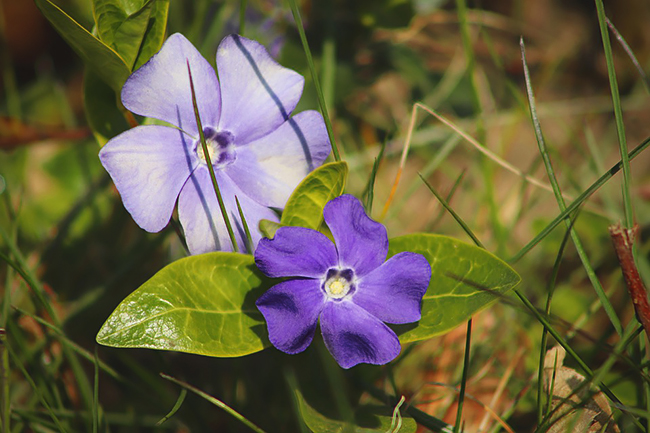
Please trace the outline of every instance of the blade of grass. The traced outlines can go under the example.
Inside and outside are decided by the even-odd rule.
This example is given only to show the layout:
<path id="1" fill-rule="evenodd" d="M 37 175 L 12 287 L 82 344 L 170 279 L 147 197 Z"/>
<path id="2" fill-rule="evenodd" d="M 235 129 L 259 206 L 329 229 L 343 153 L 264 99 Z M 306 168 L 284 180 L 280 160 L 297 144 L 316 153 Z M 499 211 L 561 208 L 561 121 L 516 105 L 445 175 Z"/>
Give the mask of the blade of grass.
<path id="1" fill-rule="evenodd" d="M 156 426 L 160 426 L 164 423 L 170 418 L 179 410 L 183 403 L 185 399 L 187 394 L 187 389 L 183 388 L 180 393 L 179 396 L 174 405 L 168 414 L 167 414 L 161 419 L 156 423 Z"/>
<path id="2" fill-rule="evenodd" d="M 610 30 L 614 35 L 632 62 L 634 66 L 637 70 L 642 79 L 642 81 L 647 92 L 650 93 L 650 81 L 647 75 L 643 69 L 641 65 L 631 48 L 623 37 L 608 17 L 605 17 L 606 22 Z"/>
<path id="3" fill-rule="evenodd" d="M 32 390 L 47 412 L 52 420 L 57 426 L 59 432 L 64 433 L 67 431 L 64 427 L 59 419 L 54 412 L 48 401 L 44 397 L 39 387 L 37 386 L 32 377 L 28 372 L 18 356 L 13 351 L 9 345 L 4 346 L 8 350 L 13 362 L 21 372 L 23 376 L 32 389 Z"/>
<path id="4" fill-rule="evenodd" d="M 354 415 L 351 409 L 351 406 L 346 393 L 346 388 L 345 381 L 340 368 L 335 362 L 326 348 L 324 344 L 317 344 L 317 351 L 322 364 L 330 386 L 330 391 L 337 409 L 339 415 L 346 423 L 348 427 L 354 425 Z"/>
<path id="5" fill-rule="evenodd" d="M 621 170 L 622 161 L 619 161 L 600 177 L 578 197 L 566 207 L 566 210 L 562 212 L 537 235 L 516 254 L 506 261 L 510 263 L 515 263 L 525 255 L 554 229 L 559 224 L 563 221 L 594 193 L 608 181 L 617 173 Z M 634 159 L 650 145 L 650 137 L 648 137 L 628 154 L 630 162 Z"/>
<path id="6" fill-rule="evenodd" d="M 592 378 L 595 374 L 587 365 L 550 324 L 524 295 L 515 287 L 514 292 L 537 319 L 566 351 L 578 364 L 588 378 Z M 482 244 L 469 228 L 463 220 L 444 200 L 440 195 L 436 193 L 430 188 L 432 192 L 441 203 L 451 214 L 459 224 L 475 242 L 477 246 L 484 248 Z M 620 401 L 606 385 L 602 383 L 598 383 L 599 388 L 613 401 L 620 403 Z M 622 338 L 619 345 L 623 340 Z"/>
<path id="7" fill-rule="evenodd" d="M 197 103 L 195 90 L 189 60 L 187 60 L 187 64 L 192 100 L 193 107 L 201 144 L 203 152 L 215 193 L 217 198 L 221 213 L 227 229 L 234 252 L 238 252 L 239 250 L 237 241 L 227 213 L 214 171 L 208 147 L 203 130 Z"/>
<path id="8" fill-rule="evenodd" d="M 551 303 L 556 286 L 556 282 L 561 262 L 562 262 L 564 251 L 570 237 L 571 230 L 567 228 L 554 263 L 550 278 L 547 285 L 547 291 L 548 293 L 546 302 L 545 313 L 549 317 L 551 313 Z M 548 335 L 546 328 L 543 328 L 540 346 L 540 353 L 538 377 L 537 400 L 537 417 L 538 425 L 541 424 L 544 414 L 542 398 L 542 389 L 544 365 Z M 571 222 L 571 227 L 576 219 L 575 217 Z M 548 401 L 550 402 L 550 396 Z"/>
<path id="9" fill-rule="evenodd" d="M 2 400 L 0 409 L 2 418 L 1 423 L 3 432 L 10 432 L 11 407 L 9 375 L 10 373 L 9 358 L 9 354 L 6 347 L 6 331 L 4 328 L 0 328 L 0 384 L 2 396 Z"/>
<path id="10" fill-rule="evenodd" d="M 239 215 L 245 232 L 246 240 L 246 247 L 249 254 L 253 254 L 254 252 L 253 246 L 254 244 L 252 240 L 251 234 L 238 198 L 239 197 L 235 196 L 236 203 L 238 210 Z"/>
<path id="11" fill-rule="evenodd" d="M 371 216 L 374 197 L 374 189 L 376 177 L 377 172 L 380 164 L 383 158 L 386 147 L 387 140 L 383 140 L 378 156 L 375 158 L 369 179 L 365 189 L 362 195 L 366 197 L 365 204 L 366 213 Z"/>
<path id="12" fill-rule="evenodd" d="M 320 109 L 324 119 L 334 157 L 336 161 L 340 161 L 341 159 L 334 137 L 333 130 L 326 105 L 325 101 L 311 53 L 305 34 L 301 16 L 295 0 L 289 0 L 289 4 L 296 24 L 307 60 L 318 99 Z"/>
<path id="13" fill-rule="evenodd" d="M 93 433 L 98 433 L 99 419 L 99 365 L 97 353 L 97 349 L 95 346 L 94 359 L 94 385 L 93 400 L 92 415 L 93 429 Z"/>
<path id="14" fill-rule="evenodd" d="M 240 0 L 240 4 L 239 23 L 239 35 L 244 36 L 245 29 L 246 17 L 247 0 Z"/>
<path id="15" fill-rule="evenodd" d="M 18 273 L 31 288 L 36 297 L 53 322 L 55 327 L 62 329 L 62 323 L 58 315 L 47 298 L 45 289 L 27 263 L 14 240 L 9 236 L 0 224 L 0 236 L 16 261 L 15 263 L 5 255 L 0 252 L 0 259 L 4 260 L 10 266 Z M 92 389 L 85 373 L 76 355 L 67 344 L 62 344 L 64 357 L 68 360 L 72 371 L 78 384 L 82 400 L 86 409 L 90 411 L 92 407 Z M 87 424 L 87 428 L 91 429 L 91 424 Z"/>
<path id="16" fill-rule="evenodd" d="M 616 74 L 604 9 L 603 0 L 595 0 L 596 8 L 607 68 L 613 105 L 622 164 L 623 178 L 622 190 L 625 216 L 625 227 L 631 229 L 634 224 L 634 219 L 630 188 L 631 177 L 624 123 L 618 86 L 616 78 Z"/>
<path id="17" fill-rule="evenodd" d="M 484 245 L 481 242 L 473 233 L 471 229 L 467 226 L 463 219 L 451 208 L 447 202 L 427 181 L 422 175 L 418 173 L 418 174 L 424 183 L 429 189 L 436 198 L 441 204 L 452 216 L 466 233 L 472 240 L 475 244 L 481 248 L 485 249 Z"/>
<path id="18" fill-rule="evenodd" d="M 265 433 L 264 431 L 233 409 L 221 401 L 215 398 L 195 387 L 166 374 L 160 372 L 160 376 L 194 393 L 214 405 L 218 407 L 257 433 Z"/>
<path id="19" fill-rule="evenodd" d="M 535 100 L 526 57 L 523 37 L 520 42 L 522 60 L 530 111 L 535 133 L 537 144 L 544 163 L 545 168 L 557 202 L 561 212 L 566 211 L 566 205 L 548 153 L 536 110 Z M 591 264 L 577 233 L 572 227 L 568 219 L 564 221 L 571 232 L 571 237 L 580 259 L 602 305 L 617 333 L 621 336 L 623 332 L 623 328 L 618 317 L 601 284 Z"/>
<path id="20" fill-rule="evenodd" d="M 461 183 L 467 171 L 462 171 L 460 175 L 457 178 L 445 199 L 446 202 L 449 203 L 453 197 L 458 187 Z M 431 231 L 440 221 L 444 216 L 445 212 L 445 208 L 443 207 L 438 214 L 433 220 L 427 227 L 426 231 Z"/>
<path id="21" fill-rule="evenodd" d="M 463 363 L 463 368 L 459 394 L 456 418 L 454 428 L 454 433 L 460 432 L 465 395 L 466 386 L 469 370 L 472 323 L 472 318 L 467 323 L 466 339 L 465 346 L 465 351 Z"/>
<path id="22" fill-rule="evenodd" d="M 298 383 L 294 370 L 287 367 L 283 369 L 284 373 L 284 377 L 290 392 L 289 392 L 292 400 L 292 404 L 295 416 L 296 416 L 296 421 L 299 426 L 301 433 L 310 433 L 310 431 L 305 424 L 301 415 L 300 406 L 297 395 L 295 390 L 298 390 Z"/>

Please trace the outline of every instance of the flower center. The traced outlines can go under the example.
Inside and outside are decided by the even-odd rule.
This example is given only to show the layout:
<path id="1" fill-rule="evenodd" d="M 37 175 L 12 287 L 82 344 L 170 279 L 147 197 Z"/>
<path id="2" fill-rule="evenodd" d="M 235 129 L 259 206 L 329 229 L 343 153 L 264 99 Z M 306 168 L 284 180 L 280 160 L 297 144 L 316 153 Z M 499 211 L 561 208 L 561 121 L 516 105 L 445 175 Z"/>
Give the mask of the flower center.
<path id="1" fill-rule="evenodd" d="M 353 280 L 354 274 L 351 269 L 339 270 L 341 269 L 329 269 L 327 275 L 326 279 L 323 285 L 323 289 L 329 298 L 339 300 L 343 298 L 354 291 L 355 287 L 352 280 Z"/>
<path id="2" fill-rule="evenodd" d="M 228 131 L 217 131 L 211 127 L 207 127 L 203 130 L 208 152 L 209 158 L 214 168 L 219 169 L 224 167 L 234 162 L 236 157 L 234 142 L 234 135 Z M 197 139 L 196 144 L 196 154 L 202 162 L 207 164 L 206 157 L 201 141 Z"/>

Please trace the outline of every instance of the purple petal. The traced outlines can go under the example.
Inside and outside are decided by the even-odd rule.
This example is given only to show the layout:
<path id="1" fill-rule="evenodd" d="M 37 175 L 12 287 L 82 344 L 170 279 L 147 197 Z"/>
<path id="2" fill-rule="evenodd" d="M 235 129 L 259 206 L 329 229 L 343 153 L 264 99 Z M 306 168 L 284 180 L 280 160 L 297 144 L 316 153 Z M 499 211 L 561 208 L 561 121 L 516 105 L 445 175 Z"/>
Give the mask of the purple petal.
<path id="1" fill-rule="evenodd" d="M 340 366 L 347 369 L 361 363 L 377 364 L 378 365 L 385 364 L 394 359 L 400 352 L 401 347 L 396 334 L 381 321 L 360 307 L 349 301 L 329 301 L 325 306 L 320 316 L 321 329 L 326 346 Z"/>
<path id="2" fill-rule="evenodd" d="M 410 252 L 402 252 L 392 257 L 378 268 L 360 278 L 352 299 L 353 302 L 384 322 L 399 324 L 414 322 L 420 320 L 422 299 L 427 289 L 431 276 L 431 268 L 426 258 L 422 255 Z"/>
<path id="3" fill-rule="evenodd" d="M 258 202 L 267 206 L 283 208 L 292 192 L 308 173 L 316 167 L 320 166 L 330 152 L 330 144 L 322 116 L 317 111 L 307 111 L 298 114 L 290 119 L 273 132 L 244 146 L 237 147 L 237 161 L 224 169 L 242 190 Z"/>
<path id="4" fill-rule="evenodd" d="M 313 338 L 319 315 L 325 302 L 325 296 L 320 287 L 320 281 L 313 279 L 296 279 L 282 282 L 274 286 L 261 296 L 256 302 L 258 308 L 265 318 L 269 334 L 269 339 L 274 346 L 285 353 L 294 354 L 304 351 L 311 342 Z"/>
<path id="5" fill-rule="evenodd" d="M 302 93 L 304 82 L 304 78 L 299 74 L 278 64 L 261 44 L 237 35 L 230 35 L 221 42 L 217 51 L 217 68 L 221 85 L 223 110 L 218 129 L 232 131 L 238 145 L 245 144 L 272 132 L 289 118 Z"/>
<path id="6" fill-rule="evenodd" d="M 189 61 L 195 90 L 198 108 L 203 126 L 216 126 L 219 120 L 221 107 L 220 87 L 214 70 L 210 65 L 184 36 L 177 33 L 168 38 L 159 52 L 129 77 L 123 87 L 121 95 L 124 107 L 137 114 L 166 121 L 192 134 L 198 134 L 192 100 L 187 61 Z"/>
<path id="7" fill-rule="evenodd" d="M 192 174 L 181 191 L 179 199 L 179 218 L 184 230 L 186 240 L 191 254 L 199 254 L 217 250 L 232 251 L 232 245 L 221 213 L 206 164 L 201 164 Z M 257 203 L 250 198 L 237 187 L 229 177 L 217 169 L 215 173 L 220 191 L 239 247 L 239 251 L 245 252 L 245 232 L 240 218 L 235 200 L 235 194 L 240 202 L 255 247 L 262 236 L 257 228 L 261 219 L 268 219 L 274 221 L 278 221 L 276 214 L 268 208 Z"/>
<path id="8" fill-rule="evenodd" d="M 255 262 L 259 269 L 269 277 L 290 277 L 294 276 L 318 278 L 324 277 L 328 269 L 337 264 L 337 255 L 335 247 L 329 239 L 321 233 L 311 229 L 300 227 L 282 227 L 277 230 L 273 239 L 264 238 L 259 243 L 255 252 Z"/>
<path id="9" fill-rule="evenodd" d="M 186 181 L 198 163 L 198 159 L 191 149 L 192 141 L 189 137 L 180 131 L 169 127 L 152 125 L 133 128 L 113 138 L 99 151 L 99 158 L 113 180 L 121 196 L 125 207 L 139 226 L 150 232 L 157 232 L 163 229 L 168 223 L 180 191 Z"/>
<path id="10" fill-rule="evenodd" d="M 330 201 L 324 208 L 324 219 L 331 231 L 337 247 L 341 267 L 351 267 L 358 277 L 362 276 L 378 267 L 385 261 L 388 250 L 388 239 L 385 227 L 381 224 L 370 219 L 366 214 L 361 202 L 356 198 L 350 195 L 343 195 Z"/>

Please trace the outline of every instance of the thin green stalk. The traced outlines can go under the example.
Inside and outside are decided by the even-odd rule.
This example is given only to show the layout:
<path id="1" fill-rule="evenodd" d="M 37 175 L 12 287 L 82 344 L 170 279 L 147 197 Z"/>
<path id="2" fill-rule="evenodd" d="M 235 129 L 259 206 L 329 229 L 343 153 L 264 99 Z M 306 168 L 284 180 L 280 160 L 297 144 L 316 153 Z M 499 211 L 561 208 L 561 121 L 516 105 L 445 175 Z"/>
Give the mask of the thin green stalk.
<path id="1" fill-rule="evenodd" d="M 565 211 L 563 211 L 536 236 L 516 254 L 507 261 L 510 263 L 514 263 L 521 259 L 526 254 L 544 238 L 559 224 L 563 221 L 594 193 L 608 181 L 617 173 L 621 170 L 622 163 L 620 160 L 598 179 L 578 197 L 571 203 L 567 206 Z M 634 159 L 650 145 L 650 137 L 648 137 L 628 154 L 630 161 Z"/>
<path id="2" fill-rule="evenodd" d="M 2 402 L 1 406 L 2 414 L 2 419 L 1 423 L 3 432 L 10 432 L 11 407 L 10 400 L 10 391 L 9 374 L 10 370 L 9 363 L 9 355 L 6 346 L 6 331 L 3 327 L 0 331 L 0 382 L 2 397 Z"/>
<path id="3" fill-rule="evenodd" d="M 94 385 L 93 402 L 92 413 L 93 433 L 97 433 L 99 426 L 99 365 L 97 353 L 97 347 L 95 347 L 94 358 Z"/>
<path id="4" fill-rule="evenodd" d="M 340 161 L 341 159 L 334 137 L 333 130 L 325 102 L 325 99 L 321 88 L 316 70 L 308 43 L 306 38 L 300 13 L 295 0 L 289 0 L 289 4 L 298 30 L 305 53 L 318 99 L 320 109 L 324 119 L 334 157 L 336 161 Z"/>
<path id="5" fill-rule="evenodd" d="M 419 172 L 418 174 L 422 180 L 436 198 L 441 204 L 453 217 L 472 240 L 475 244 L 481 248 L 485 249 L 484 245 L 481 242 L 473 233 L 471 229 L 467 225 L 461 217 L 451 208 L 447 202 L 426 180 Z"/>
<path id="6" fill-rule="evenodd" d="M 239 215 L 245 232 L 246 240 L 246 247 L 249 254 L 254 254 L 253 244 L 254 245 L 249 228 L 239 201 L 237 196 L 235 196 L 236 203 L 238 210 Z"/>
<path id="7" fill-rule="evenodd" d="M 246 17 L 247 0 L 240 0 L 240 6 L 239 35 L 244 36 L 245 29 Z"/>
<path id="8" fill-rule="evenodd" d="M 522 60 L 531 116 L 540 153 L 542 157 L 546 171 L 559 207 L 562 212 L 567 208 L 548 153 L 536 110 L 535 100 L 525 53 L 525 45 L 522 37 L 520 41 Z M 566 219 L 565 222 L 570 229 L 572 239 L 580 259 L 599 299 L 613 326 L 616 330 L 620 337 L 623 333 L 623 329 L 619 319 L 600 282 L 593 269 L 577 233 L 571 226 L 570 220 Z"/>
<path id="9" fill-rule="evenodd" d="M 51 305 L 42 285 L 29 266 L 13 239 L 10 238 L 0 224 L 0 236 L 16 261 L 16 264 L 0 252 L 0 259 L 6 261 L 25 281 L 31 288 L 36 297 L 50 317 L 55 327 L 62 329 L 62 323 L 58 315 Z M 64 339 L 60 339 L 65 357 L 68 361 L 71 369 L 78 383 L 81 396 L 85 407 L 89 410 L 92 408 L 92 390 L 87 377 L 75 353 Z"/>
<path id="10" fill-rule="evenodd" d="M 548 294 L 546 303 L 545 314 L 550 317 L 551 309 L 551 301 L 556 287 L 555 283 L 558 275 L 564 251 L 570 237 L 571 230 L 567 229 L 564 236 L 557 255 L 547 287 Z M 537 397 L 537 415 L 538 425 L 541 424 L 543 417 L 542 389 L 544 365 L 544 361 L 546 353 L 546 349 L 548 334 L 546 328 L 543 328 L 540 346 L 540 352 L 538 378 Z M 571 222 L 572 226 L 575 219 Z"/>
<path id="11" fill-rule="evenodd" d="M 454 433 L 460 432 L 462 417 L 462 412 L 464 404 L 467 378 L 468 378 L 470 357 L 472 322 L 471 318 L 467 323 L 467 329 L 463 369 L 457 409 L 456 419 L 454 427 Z"/>
<path id="12" fill-rule="evenodd" d="M 345 382 L 340 368 L 335 362 L 327 350 L 324 344 L 317 344 L 317 350 L 326 374 L 332 395 L 339 414 L 343 421 L 345 421 L 348 426 L 354 425 L 354 415 L 351 409 L 350 403 L 345 392 Z"/>
<path id="13" fill-rule="evenodd" d="M 198 395 L 224 411 L 257 433 L 266 433 L 262 429 L 257 426 L 247 419 L 242 415 L 221 401 L 200 390 L 185 382 L 179 380 L 171 376 L 161 373 L 160 376 Z"/>
<path id="14" fill-rule="evenodd" d="M 610 18 L 605 17 L 606 22 L 609 28 L 612 32 L 632 62 L 637 71 L 641 77 L 646 91 L 650 93 L 650 81 L 647 75 L 643 69 L 641 65 L 631 48 L 623 37 L 614 25 L 609 19 Z"/>
<path id="15" fill-rule="evenodd" d="M 28 383 L 39 400 L 48 413 L 53 422 L 55 423 L 60 433 L 64 433 L 67 431 L 61 423 L 47 400 L 43 395 L 40 388 L 36 384 L 33 379 L 29 374 L 21 361 L 13 351 L 11 350 L 10 346 L 5 346 L 14 360 L 14 363 L 21 372 L 23 376 Z"/>
<path id="16" fill-rule="evenodd" d="M 197 103 L 196 96 L 189 60 L 187 60 L 187 64 L 194 112 L 203 152 L 208 169 L 221 212 L 223 218 L 233 247 L 233 251 L 238 252 L 239 250 L 237 242 L 227 212 L 217 181 L 212 164 L 207 143 L 204 134 Z"/>
<path id="17" fill-rule="evenodd" d="M 366 213 L 371 216 L 374 197 L 374 189 L 376 177 L 377 172 L 380 164 L 383 158 L 386 146 L 386 140 L 384 140 L 381 147 L 378 155 L 375 159 L 373 165 L 369 179 L 363 194 L 361 195 L 366 197 L 365 206 Z"/>
<path id="18" fill-rule="evenodd" d="M 179 396 L 174 405 L 168 414 L 167 414 L 161 419 L 156 423 L 156 426 L 160 426 L 164 423 L 170 418 L 179 410 L 183 403 L 185 399 L 187 394 L 187 389 L 183 388 L 180 393 Z"/>
<path id="19" fill-rule="evenodd" d="M 602 0 L 595 0 L 599 24 L 603 45 L 614 109 L 618 139 L 623 171 L 623 183 L 622 188 L 625 216 L 625 224 L 626 228 L 631 229 L 634 224 L 634 219 L 630 188 L 631 179 L 629 159 L 627 153 L 627 145 L 620 97 L 616 78 L 616 74 L 605 14 Z"/>
<path id="20" fill-rule="evenodd" d="M 300 403 L 296 394 L 296 391 L 298 391 L 298 383 L 297 379 L 293 370 L 289 368 L 284 368 L 284 374 L 285 380 L 289 389 L 297 422 L 299 426 L 301 433 L 309 433 L 310 431 L 305 424 L 302 417 L 300 407 Z"/>

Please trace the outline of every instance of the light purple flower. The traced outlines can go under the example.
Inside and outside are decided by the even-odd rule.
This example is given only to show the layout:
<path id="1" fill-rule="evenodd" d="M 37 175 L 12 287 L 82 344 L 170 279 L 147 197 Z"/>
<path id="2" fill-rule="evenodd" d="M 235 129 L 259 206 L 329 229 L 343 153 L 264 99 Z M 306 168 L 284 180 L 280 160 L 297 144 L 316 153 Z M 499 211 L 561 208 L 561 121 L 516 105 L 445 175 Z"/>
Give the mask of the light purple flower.
<path id="1" fill-rule="evenodd" d="M 330 201 L 324 208 L 324 218 L 336 243 L 336 247 L 323 233 L 302 227 L 282 227 L 277 230 L 273 239 L 262 238 L 255 252 L 255 261 L 259 269 L 267 275 L 274 278 L 293 277 L 272 287 L 256 301 L 256 305 L 266 319 L 270 341 L 277 348 L 289 354 L 299 353 L 307 348 L 311 342 L 319 319 L 325 345 L 342 368 L 349 368 L 359 363 L 384 364 L 394 359 L 400 353 L 400 345 L 397 335 L 384 323 L 401 324 L 417 321 L 421 318 L 421 303 L 431 277 L 431 269 L 426 257 L 416 253 L 402 252 L 385 261 L 388 250 L 388 240 L 385 226 L 368 218 L 358 199 L 350 195 L 344 195 Z"/>
<path id="2" fill-rule="evenodd" d="M 241 251 L 245 249 L 245 234 L 235 201 L 235 195 L 239 200 L 255 245 L 262 238 L 257 226 L 261 219 L 279 220 L 271 208 L 283 208 L 290 194 L 305 175 L 322 163 L 329 153 L 330 147 L 322 116 L 314 111 L 306 111 L 289 118 L 302 93 L 304 80 L 301 75 L 276 63 L 261 44 L 236 35 L 227 36 L 219 45 L 216 58 L 219 79 L 211 66 L 183 35 L 175 34 L 168 38 L 160 51 L 127 79 L 121 94 L 123 105 L 134 113 L 168 122 L 171 126 L 152 125 L 135 127 L 111 139 L 99 152 L 100 160 L 114 181 L 126 208 L 140 227 L 149 232 L 158 232 L 167 226 L 177 200 L 179 217 L 191 254 L 232 248 L 218 204 L 200 142 L 193 106 L 188 70 L 188 61 L 192 74 L 199 113 L 219 187 Z"/>

